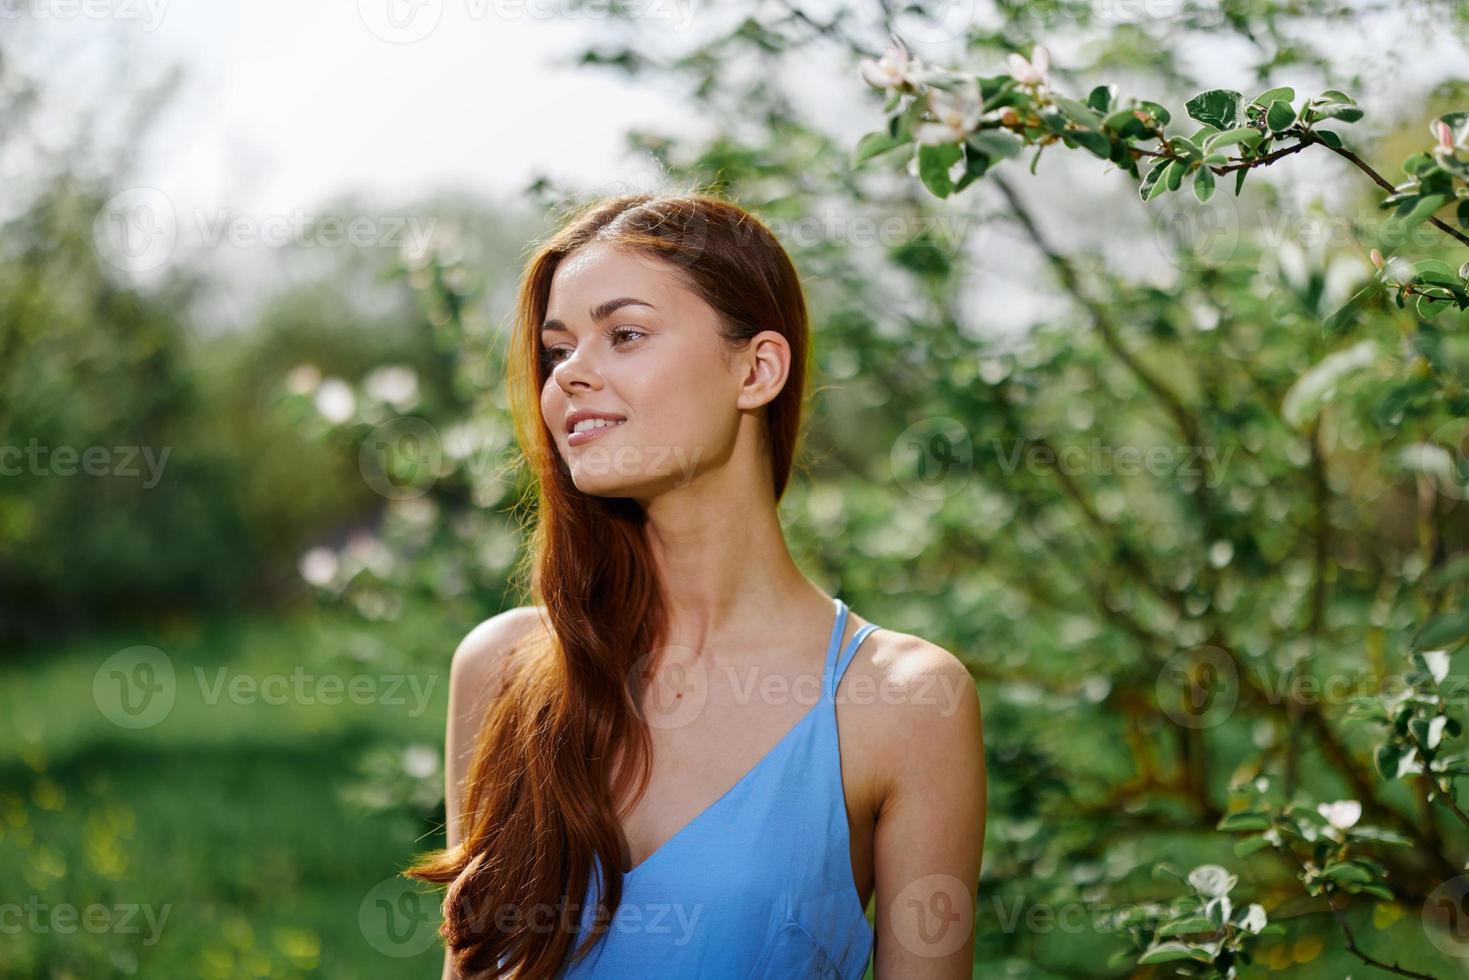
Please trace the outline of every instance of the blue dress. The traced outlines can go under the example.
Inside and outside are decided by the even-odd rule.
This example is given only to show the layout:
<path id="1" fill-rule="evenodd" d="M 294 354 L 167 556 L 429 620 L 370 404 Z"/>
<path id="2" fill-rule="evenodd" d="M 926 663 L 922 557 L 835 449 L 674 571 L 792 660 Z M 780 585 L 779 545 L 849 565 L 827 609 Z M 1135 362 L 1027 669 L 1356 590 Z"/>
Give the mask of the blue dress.
<path id="1" fill-rule="evenodd" d="M 862 980 L 869 963 L 875 938 L 852 879 L 848 825 L 837 730 L 835 691 L 861 643 L 878 625 L 866 623 L 837 655 L 849 611 L 839 597 L 823 673 L 821 698 L 742 779 L 629 872 L 622 874 L 623 898 L 608 930 L 581 960 L 569 958 L 558 979 L 646 980 L 650 978 Z M 601 865 L 597 860 L 575 943 L 580 944 L 587 931 L 598 894 Z"/>

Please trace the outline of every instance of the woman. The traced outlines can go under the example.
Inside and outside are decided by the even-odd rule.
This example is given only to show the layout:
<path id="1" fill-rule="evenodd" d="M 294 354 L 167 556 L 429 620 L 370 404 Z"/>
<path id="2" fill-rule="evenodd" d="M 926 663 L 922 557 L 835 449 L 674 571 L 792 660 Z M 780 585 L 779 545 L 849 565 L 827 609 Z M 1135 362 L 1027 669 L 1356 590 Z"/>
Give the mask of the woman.
<path id="1" fill-rule="evenodd" d="M 409 875 L 449 886 L 444 902 L 445 976 L 859 978 L 872 960 L 877 979 L 970 977 L 973 917 L 984 829 L 985 776 L 978 695 L 964 665 L 949 652 L 920 638 L 877 628 L 810 583 L 788 553 L 777 512 L 800 441 L 809 345 L 806 305 L 795 268 L 770 231 L 748 212 L 708 194 L 635 195 L 597 202 L 576 215 L 533 256 L 522 281 L 506 374 L 518 435 L 539 487 L 538 513 L 527 561 L 537 605 L 507 610 L 473 629 L 453 654 L 446 764 L 447 850 L 426 857 Z M 874 926 L 864 911 L 875 896 Z"/>

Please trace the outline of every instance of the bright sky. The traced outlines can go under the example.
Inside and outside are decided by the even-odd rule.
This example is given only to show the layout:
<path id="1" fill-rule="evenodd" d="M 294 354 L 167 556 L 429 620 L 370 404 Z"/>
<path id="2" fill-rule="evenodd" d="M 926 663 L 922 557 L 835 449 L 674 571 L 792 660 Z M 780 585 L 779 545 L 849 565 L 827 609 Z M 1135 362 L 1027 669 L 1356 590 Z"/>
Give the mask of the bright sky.
<path id="1" fill-rule="evenodd" d="M 140 162 L 138 177 L 167 191 L 179 206 L 203 205 L 248 210 L 303 208 L 347 187 L 388 199 L 409 198 L 437 185 L 505 190 L 523 185 L 536 163 L 576 181 L 604 179 L 630 165 L 621 152 L 621 134 L 629 125 L 687 118 L 687 109 L 647 86 L 628 85 L 608 70 L 596 74 L 550 65 L 606 24 L 589 17 L 536 17 L 530 12 L 564 4 L 563 0 L 97 0 L 118 13 L 109 19 L 77 14 L 95 0 L 6 0 L 46 14 L 41 33 L 48 41 L 47 76 L 98 77 L 96 59 L 109 33 L 135 53 L 133 80 L 154 79 L 172 62 L 184 67 L 185 83 L 154 135 L 155 153 Z M 403 15 L 396 23 L 385 16 L 391 7 Z"/>
<path id="2" fill-rule="evenodd" d="M 623 151 L 622 135 L 637 125 L 680 133 L 706 129 L 677 91 L 564 62 L 591 42 L 612 47 L 620 29 L 593 13 L 573 11 L 571 0 L 0 0 L 0 31 L 18 7 L 31 11 L 36 45 L 26 48 L 34 72 L 50 82 L 51 95 L 95 112 L 99 131 L 123 124 L 107 94 L 158 79 L 175 63 L 185 77 L 128 182 L 161 190 L 181 216 L 228 211 L 263 220 L 306 212 L 346 190 L 387 207 L 445 188 L 511 195 L 539 170 L 576 186 L 639 183 L 653 171 Z M 1083 153 L 1054 153 L 1041 161 L 1042 188 L 1014 162 L 1005 166 L 1068 250 L 1117 241 L 1120 177 Z M 1364 136 L 1404 92 L 1421 93 L 1431 81 L 1452 74 L 1463 43 L 1416 16 L 1392 22 L 1418 39 L 1416 59 L 1374 57 L 1360 94 L 1370 118 L 1355 128 Z M 812 80 L 793 89 L 826 125 L 852 140 L 881 121 L 873 106 L 863 106 L 861 86 L 817 65 L 801 64 Z M 981 232 L 976 273 L 1004 291 L 989 313 L 1003 320 L 1023 316 L 1016 285 L 1035 286 L 1034 255 L 1014 248 L 1015 230 L 1001 226 Z M 696 0 L 630 0 L 645 10 L 638 37 L 680 48 L 745 11 Z M 1214 39 L 1187 54 L 1205 84 L 1240 86 L 1247 52 Z M 1346 62 L 1372 51 L 1382 31 L 1364 20 L 1328 47 Z M 1284 181 L 1308 197 L 1321 191 L 1309 167 L 1279 167 L 1265 179 Z M 1099 9 L 1129 19 L 1124 7 L 1167 12 L 1168 0 L 1097 0 Z M 945 0 L 941 9 L 962 17 L 988 15 L 986 0 Z M 926 54 L 922 39 L 943 41 L 945 24 L 915 25 L 908 37 Z M 1108 197 L 1107 209 L 1078 222 L 1076 207 L 1094 192 Z M 956 200 L 958 210 L 973 209 L 992 188 Z M 1152 216 L 1127 213 L 1147 239 Z M 1074 63 L 1080 53 L 1057 48 L 1056 63 Z M 1228 193 L 1214 196 L 1219 206 L 1233 207 Z"/>

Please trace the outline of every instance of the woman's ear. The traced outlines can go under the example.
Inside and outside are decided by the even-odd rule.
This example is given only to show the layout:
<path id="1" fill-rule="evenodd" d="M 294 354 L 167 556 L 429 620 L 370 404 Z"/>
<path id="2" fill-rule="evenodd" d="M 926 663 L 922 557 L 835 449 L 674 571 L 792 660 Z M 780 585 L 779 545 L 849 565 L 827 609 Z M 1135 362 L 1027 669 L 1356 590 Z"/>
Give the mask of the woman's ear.
<path id="1" fill-rule="evenodd" d="M 736 406 L 742 409 L 753 409 L 772 401 L 783 388 L 789 374 L 791 355 L 789 341 L 777 331 L 767 330 L 754 335 L 736 358 L 736 367 L 744 373 Z"/>

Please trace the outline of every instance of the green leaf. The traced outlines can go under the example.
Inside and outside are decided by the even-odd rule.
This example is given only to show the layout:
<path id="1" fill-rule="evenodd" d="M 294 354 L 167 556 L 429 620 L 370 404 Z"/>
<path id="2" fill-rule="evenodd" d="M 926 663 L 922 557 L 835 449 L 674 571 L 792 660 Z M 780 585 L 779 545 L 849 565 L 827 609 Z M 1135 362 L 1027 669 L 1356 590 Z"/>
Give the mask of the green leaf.
<path id="1" fill-rule="evenodd" d="M 1107 113 L 1115 100 L 1116 89 L 1115 85 L 1098 85 L 1092 89 L 1087 98 L 1087 105 L 1098 113 Z"/>
<path id="2" fill-rule="evenodd" d="M 1210 151 L 1238 143 L 1244 143 L 1252 146 L 1258 144 L 1264 134 L 1252 126 L 1241 126 L 1229 129 L 1207 138 L 1203 143 L 1205 151 Z"/>
<path id="3" fill-rule="evenodd" d="M 980 76 L 978 80 L 982 102 L 986 108 L 1000 108 L 1002 97 L 1014 94 L 1018 87 L 1018 82 L 1011 76 L 1006 74 L 991 76 Z"/>
<path id="4" fill-rule="evenodd" d="M 1390 845 L 1413 846 L 1413 840 L 1403 835 L 1393 831 L 1373 826 L 1362 825 L 1349 829 L 1348 834 L 1353 839 L 1367 840 Z"/>
<path id="5" fill-rule="evenodd" d="M 1374 756 L 1374 763 L 1379 773 L 1387 780 L 1395 780 L 1410 771 L 1411 753 L 1403 744 L 1395 742 L 1389 742 L 1378 746 Z"/>
<path id="6" fill-rule="evenodd" d="M 1196 96 L 1186 104 L 1186 110 L 1191 118 L 1221 130 L 1228 130 L 1235 124 L 1242 95 L 1237 91 L 1222 89 L 1216 89 L 1204 92 Z"/>
<path id="7" fill-rule="evenodd" d="M 1042 121 L 1049 130 L 1058 135 L 1067 132 L 1068 116 L 1057 106 L 1048 106 L 1038 112 Z"/>
<path id="8" fill-rule="evenodd" d="M 1455 156 L 1444 154 L 1437 158 L 1437 162 L 1443 170 L 1462 180 L 1469 181 L 1469 163 Z"/>
<path id="9" fill-rule="evenodd" d="M 1402 217 L 1411 211 L 1421 200 L 1421 195 L 1415 192 L 1404 192 L 1390 195 L 1381 202 L 1381 207 L 1385 209 L 1395 205 L 1394 217 Z"/>
<path id="10" fill-rule="evenodd" d="M 1218 822 L 1216 829 L 1224 831 L 1237 830 L 1261 830 L 1270 828 L 1271 822 L 1266 813 L 1259 811 L 1242 811 L 1227 815 Z"/>
<path id="11" fill-rule="evenodd" d="M 1076 100 L 1060 96 L 1054 96 L 1053 100 L 1071 120 L 1089 129 L 1096 129 L 1101 127 L 1102 117 L 1087 105 Z"/>
<path id="12" fill-rule="evenodd" d="M 1097 157 L 1106 160 L 1111 158 L 1112 145 L 1107 136 L 1099 132 L 1087 130 L 1070 130 L 1064 136 L 1080 145 Z"/>
<path id="13" fill-rule="evenodd" d="M 1461 284 L 1461 279 L 1447 262 L 1435 259 L 1428 259 L 1415 262 L 1410 267 L 1416 281 L 1433 283 Z"/>
<path id="14" fill-rule="evenodd" d="M 1155 118 L 1160 125 L 1167 125 L 1171 120 L 1171 116 L 1167 109 L 1161 105 L 1147 100 L 1138 100 L 1138 107 L 1143 109 Z"/>
<path id="15" fill-rule="evenodd" d="M 1412 646 L 1414 650 L 1438 649 L 1457 642 L 1469 635 L 1469 611 L 1462 610 L 1454 612 L 1441 614 L 1428 620 L 1414 639 Z"/>
<path id="16" fill-rule="evenodd" d="M 896 139 L 912 140 L 913 127 L 921 120 L 926 111 L 926 101 L 921 99 L 915 99 L 904 111 L 889 118 L 888 130 L 890 135 Z"/>
<path id="17" fill-rule="evenodd" d="M 1193 187 L 1196 198 L 1201 202 L 1207 202 L 1212 195 L 1215 187 L 1215 176 L 1208 166 L 1200 166 L 1196 172 Z"/>
<path id="18" fill-rule="evenodd" d="M 1101 124 L 1103 128 L 1117 131 L 1121 136 L 1128 137 L 1141 136 L 1148 132 L 1147 124 L 1137 117 L 1137 109 L 1133 107 L 1128 107 L 1113 111 L 1104 117 Z"/>
<path id="19" fill-rule="evenodd" d="M 1373 876 L 1369 871 L 1355 864 L 1347 862 L 1327 864 L 1322 875 L 1337 881 L 1360 883 L 1364 884 L 1372 882 Z"/>
<path id="20" fill-rule="evenodd" d="M 1203 155 L 1203 148 L 1192 139 L 1181 136 L 1174 136 L 1169 141 L 1175 151 L 1191 160 L 1201 159 Z"/>
<path id="21" fill-rule="evenodd" d="M 1021 140 L 1007 131 L 989 129 L 980 130 L 970 134 L 966 141 L 971 146 L 996 159 L 1007 159 L 1018 155 L 1022 150 L 1024 145 Z"/>
<path id="22" fill-rule="evenodd" d="M 851 164 L 854 168 L 872 157 L 910 143 L 907 138 L 895 138 L 888 131 L 869 132 L 861 137 L 852 155 Z"/>
<path id="23" fill-rule="evenodd" d="M 1201 916 L 1193 916 L 1167 923 L 1158 929 L 1157 936 L 1168 937 L 1194 933 L 1212 933 L 1216 927 L 1208 918 Z"/>
<path id="24" fill-rule="evenodd" d="M 1267 125 L 1272 132 L 1282 132 L 1294 124 L 1296 120 L 1296 114 L 1289 101 L 1278 99 L 1269 104 L 1266 116 Z"/>
<path id="25" fill-rule="evenodd" d="M 1353 104 L 1337 103 L 1329 103 L 1319 106 L 1313 106 L 1312 111 L 1320 118 L 1333 118 L 1345 123 L 1352 123 L 1360 120 L 1364 115 L 1364 111 L 1359 107 Z"/>
<path id="26" fill-rule="evenodd" d="M 1172 163 L 1166 159 L 1158 162 L 1146 175 L 1140 186 L 1140 196 L 1143 201 L 1149 201 L 1158 194 L 1165 185 L 1160 182 L 1160 178 L 1167 167 Z"/>
<path id="27" fill-rule="evenodd" d="M 1434 298 L 1420 293 L 1417 298 L 1416 309 L 1420 318 L 1427 320 L 1435 317 L 1439 314 L 1451 308 L 1455 305 L 1454 301 L 1446 298 Z"/>
<path id="28" fill-rule="evenodd" d="M 1263 835 L 1257 834 L 1242 839 L 1233 846 L 1236 856 L 1244 858 L 1270 845 L 1270 841 Z"/>
<path id="29" fill-rule="evenodd" d="M 1334 132 L 1327 130 L 1314 130 L 1315 134 L 1323 143 L 1332 148 L 1337 149 L 1342 148 L 1343 143 L 1339 135 Z"/>
<path id="30" fill-rule="evenodd" d="M 954 186 L 954 192 L 959 192 L 984 175 L 996 160 L 987 154 L 966 144 L 963 149 L 965 161 L 964 172 Z"/>
<path id="31" fill-rule="evenodd" d="M 1188 169 L 1188 163 L 1183 160 L 1174 159 L 1164 175 L 1167 183 L 1167 190 L 1176 192 L 1181 186 L 1182 180 Z"/>
<path id="32" fill-rule="evenodd" d="M 1323 325 L 1325 335 L 1334 334 L 1350 323 L 1382 290 L 1382 284 L 1374 279 L 1351 296 L 1346 303 L 1327 318 Z"/>
<path id="33" fill-rule="evenodd" d="M 1418 152 L 1407 158 L 1403 165 L 1403 171 L 1410 176 L 1416 176 L 1421 170 L 1435 166 L 1432 156 L 1425 152 Z"/>
<path id="34" fill-rule="evenodd" d="M 1168 962 L 1184 959 L 1190 959 L 1202 962 L 1209 962 L 1213 959 L 1208 953 L 1200 949 L 1193 948 L 1178 942 L 1165 942 L 1154 946 L 1143 952 L 1138 961 L 1139 965 Z"/>
<path id="35" fill-rule="evenodd" d="M 1460 225 L 1467 230 L 1469 230 L 1469 199 L 1464 199 L 1459 204 L 1456 211 L 1457 219 Z"/>
<path id="36" fill-rule="evenodd" d="M 1295 99 L 1295 90 L 1290 87 L 1278 87 L 1265 91 L 1251 100 L 1252 104 L 1267 107 L 1277 100 L 1282 100 L 1288 103 Z"/>
<path id="37" fill-rule="evenodd" d="M 1431 217 L 1448 199 L 1448 195 L 1436 194 L 1422 196 L 1417 199 L 1410 209 L 1403 213 L 1408 204 L 1407 200 L 1400 205 L 1399 210 L 1392 220 L 1400 222 L 1403 229 L 1411 228 Z"/>
<path id="38" fill-rule="evenodd" d="M 1235 195 L 1238 197 L 1245 179 L 1251 168 L 1247 167 L 1241 167 L 1236 173 Z"/>
<path id="39" fill-rule="evenodd" d="M 953 164 L 959 160 L 963 152 L 957 145 L 945 144 L 943 145 L 921 145 L 918 154 L 918 166 L 920 181 L 936 196 L 943 199 L 954 191 L 954 185 L 949 172 Z"/>

